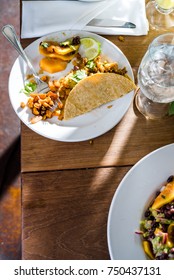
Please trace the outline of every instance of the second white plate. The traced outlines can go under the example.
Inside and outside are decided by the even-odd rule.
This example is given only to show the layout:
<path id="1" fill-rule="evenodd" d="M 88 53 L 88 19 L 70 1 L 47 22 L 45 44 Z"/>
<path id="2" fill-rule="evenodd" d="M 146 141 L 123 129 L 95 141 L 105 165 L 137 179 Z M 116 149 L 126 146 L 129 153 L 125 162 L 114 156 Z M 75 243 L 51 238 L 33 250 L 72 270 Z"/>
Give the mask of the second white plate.
<path id="1" fill-rule="evenodd" d="M 130 170 L 123 179 L 117 189 L 113 198 L 110 208 L 108 219 L 107 235 L 108 239 L 108 245 L 111 259 L 120 260 L 143 260 L 147 259 L 142 247 L 141 237 L 134 232 L 140 229 L 140 222 L 145 211 L 154 197 L 156 193 L 166 181 L 170 175 L 174 175 L 174 144 L 170 144 L 154 151 L 143 158 L 136 164 Z"/>

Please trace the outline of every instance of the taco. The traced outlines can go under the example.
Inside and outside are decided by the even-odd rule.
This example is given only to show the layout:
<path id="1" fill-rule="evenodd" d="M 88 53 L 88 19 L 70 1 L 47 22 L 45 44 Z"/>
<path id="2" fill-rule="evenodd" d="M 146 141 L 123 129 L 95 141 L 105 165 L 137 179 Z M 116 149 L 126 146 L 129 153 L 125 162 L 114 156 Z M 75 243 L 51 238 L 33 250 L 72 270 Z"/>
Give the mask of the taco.
<path id="1" fill-rule="evenodd" d="M 64 120 L 68 120 L 75 117 L 89 112 L 98 107 L 109 102 L 117 99 L 131 91 L 137 88 L 136 86 L 130 78 L 118 74 L 112 73 L 98 73 L 87 77 L 79 82 L 71 91 L 65 103 L 64 114 Z"/>

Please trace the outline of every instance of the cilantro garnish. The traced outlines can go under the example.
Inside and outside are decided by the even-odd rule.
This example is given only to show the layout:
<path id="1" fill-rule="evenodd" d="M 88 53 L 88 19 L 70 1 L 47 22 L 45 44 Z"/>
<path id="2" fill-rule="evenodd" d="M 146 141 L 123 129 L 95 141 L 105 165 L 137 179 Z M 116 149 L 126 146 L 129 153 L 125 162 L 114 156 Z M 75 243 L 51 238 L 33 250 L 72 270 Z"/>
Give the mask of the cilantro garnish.
<path id="1" fill-rule="evenodd" d="M 25 84 L 24 89 L 20 90 L 22 91 L 19 91 L 27 95 L 28 97 L 30 93 L 35 91 L 37 86 L 36 83 L 30 82 L 29 82 Z"/>
<path id="2" fill-rule="evenodd" d="M 49 46 L 50 45 L 46 42 L 41 42 L 41 46 L 45 47 L 43 48 L 48 48 Z"/>
<path id="3" fill-rule="evenodd" d="M 91 70 L 93 70 L 96 65 L 94 62 L 95 61 L 90 60 L 92 61 L 88 61 L 86 65 L 86 67 L 90 69 Z"/>
<path id="4" fill-rule="evenodd" d="M 77 83 L 81 80 L 85 78 L 86 76 L 87 78 L 87 75 L 85 70 L 77 70 L 73 76 L 70 78 Z"/>

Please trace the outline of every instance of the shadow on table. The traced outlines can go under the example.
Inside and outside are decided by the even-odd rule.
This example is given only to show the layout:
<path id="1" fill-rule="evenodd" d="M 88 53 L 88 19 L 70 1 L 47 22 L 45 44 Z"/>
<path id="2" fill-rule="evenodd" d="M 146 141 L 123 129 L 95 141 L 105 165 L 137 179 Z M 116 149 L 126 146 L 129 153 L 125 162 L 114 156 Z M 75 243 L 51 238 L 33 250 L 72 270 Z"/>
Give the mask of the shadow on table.
<path id="1" fill-rule="evenodd" d="M 20 173 L 20 136 L 18 136 L 14 141 L 5 151 L 1 156 L 0 159 L 0 165 L 1 169 L 0 178 L 0 199 L 6 190 L 12 183 L 17 177 Z"/>
<path id="2" fill-rule="evenodd" d="M 0 178 L 0 260 L 16 260 L 21 259 L 21 212 L 20 199 L 21 195 L 20 180 L 20 136 L 18 136 L 8 148 L 3 153 L 0 158 L 0 165 L 1 169 Z"/>

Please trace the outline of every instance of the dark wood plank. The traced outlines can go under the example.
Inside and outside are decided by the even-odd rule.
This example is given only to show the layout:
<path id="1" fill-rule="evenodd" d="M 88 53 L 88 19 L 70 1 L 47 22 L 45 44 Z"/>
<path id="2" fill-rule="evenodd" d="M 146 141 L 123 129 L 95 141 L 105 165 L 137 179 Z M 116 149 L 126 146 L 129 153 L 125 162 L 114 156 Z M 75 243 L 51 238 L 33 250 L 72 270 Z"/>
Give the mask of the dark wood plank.
<path id="1" fill-rule="evenodd" d="M 129 167 L 123 168 L 102 168 L 64 171 L 31 173 L 22 173 L 22 199 L 23 203 L 22 208 L 22 222 L 23 220 L 22 230 L 23 234 L 22 239 L 22 259 L 84 259 L 110 259 L 107 244 L 107 220 L 110 204 L 114 193 L 120 181 L 129 169 Z"/>
<path id="2" fill-rule="evenodd" d="M 173 143 L 174 135 L 174 117 L 157 121 L 147 120 L 141 115 L 131 106 L 126 114 L 119 124 L 110 131 L 99 137 L 93 140 L 92 144 L 88 141 L 77 143 L 67 143 L 50 140 L 38 135 L 30 130 L 24 125 L 22 125 L 22 172 L 69 169 L 80 168 L 113 166 L 128 165 L 135 164 L 137 161 L 150 152 L 162 146 Z"/>

